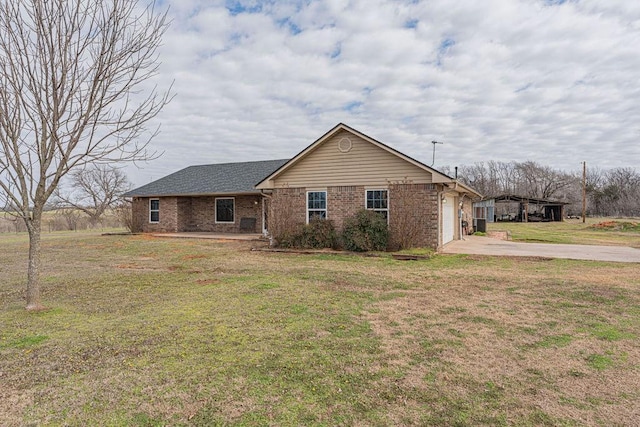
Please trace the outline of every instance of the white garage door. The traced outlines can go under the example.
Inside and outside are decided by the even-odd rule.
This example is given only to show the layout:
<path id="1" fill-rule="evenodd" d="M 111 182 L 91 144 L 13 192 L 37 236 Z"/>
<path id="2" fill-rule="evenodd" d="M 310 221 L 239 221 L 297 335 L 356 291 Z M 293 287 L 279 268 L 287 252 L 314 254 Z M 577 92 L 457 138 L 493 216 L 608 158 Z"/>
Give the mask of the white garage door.
<path id="1" fill-rule="evenodd" d="M 455 211 L 455 206 L 454 202 L 455 200 L 453 196 L 446 196 L 445 198 L 446 202 L 443 202 L 442 206 L 443 224 L 443 244 L 446 244 L 454 239 L 454 233 L 456 220 Z"/>

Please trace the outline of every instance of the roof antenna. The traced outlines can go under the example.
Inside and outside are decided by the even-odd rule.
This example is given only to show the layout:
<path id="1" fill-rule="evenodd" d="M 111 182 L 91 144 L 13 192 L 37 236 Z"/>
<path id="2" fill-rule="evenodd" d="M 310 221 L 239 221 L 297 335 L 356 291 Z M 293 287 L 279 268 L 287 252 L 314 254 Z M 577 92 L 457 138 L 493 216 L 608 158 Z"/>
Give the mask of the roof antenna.
<path id="1" fill-rule="evenodd" d="M 434 167 L 433 166 L 435 162 L 435 154 L 436 144 L 443 144 L 443 142 L 439 142 L 434 140 L 435 141 L 431 141 L 432 145 L 433 143 L 433 151 L 432 162 L 430 166 L 430 167 Z"/>

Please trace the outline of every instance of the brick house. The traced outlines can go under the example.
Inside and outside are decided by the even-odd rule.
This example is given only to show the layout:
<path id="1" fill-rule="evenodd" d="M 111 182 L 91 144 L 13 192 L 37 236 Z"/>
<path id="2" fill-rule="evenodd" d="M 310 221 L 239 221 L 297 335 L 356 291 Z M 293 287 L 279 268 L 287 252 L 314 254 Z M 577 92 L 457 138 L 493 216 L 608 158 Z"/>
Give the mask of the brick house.
<path id="1" fill-rule="evenodd" d="M 263 212 L 265 200 L 262 192 L 255 188 L 255 184 L 267 175 L 288 161 L 285 159 L 277 160 L 219 164 L 191 166 L 128 192 L 123 196 L 132 198 L 133 222 L 135 232 L 205 232 L 228 233 L 261 233 L 265 229 Z"/>
<path id="2" fill-rule="evenodd" d="M 470 213 L 471 200 L 479 197 L 478 193 L 454 179 L 344 124 L 340 123 L 290 160 L 281 160 L 197 166 L 190 167 L 131 191 L 124 195 L 133 199 L 134 224 L 140 232 L 175 232 L 206 231 L 222 233 L 257 232 L 267 233 L 268 216 L 278 216 L 279 208 L 270 204 L 287 202 L 287 214 L 293 221 L 303 223 L 315 216 L 332 220 L 337 229 L 341 229 L 344 219 L 363 208 L 375 210 L 386 217 L 391 231 L 409 216 L 414 227 L 418 228 L 416 240 L 419 246 L 437 248 L 461 236 L 462 211 Z"/>

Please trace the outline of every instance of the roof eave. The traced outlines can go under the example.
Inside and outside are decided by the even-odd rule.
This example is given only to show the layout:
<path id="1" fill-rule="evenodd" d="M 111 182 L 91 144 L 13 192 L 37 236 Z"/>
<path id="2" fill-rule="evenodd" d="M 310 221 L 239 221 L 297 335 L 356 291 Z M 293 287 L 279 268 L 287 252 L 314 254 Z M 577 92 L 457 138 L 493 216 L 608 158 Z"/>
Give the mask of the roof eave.
<path id="1" fill-rule="evenodd" d="M 156 194 L 125 194 L 124 197 L 152 198 L 169 197 L 199 197 L 222 196 L 231 196 L 254 195 L 262 195 L 261 191 L 257 190 L 250 191 L 223 192 L 194 193 L 178 193 Z"/>
<path id="2" fill-rule="evenodd" d="M 260 182 L 256 184 L 256 189 L 268 189 L 273 188 L 267 184 L 281 174 L 292 167 L 297 163 L 308 155 L 324 142 L 339 131 L 344 130 L 353 134 L 390 153 L 432 174 L 432 182 L 437 183 L 444 183 L 455 182 L 454 178 L 442 173 L 407 155 L 343 123 L 339 123 L 279 168 Z"/>

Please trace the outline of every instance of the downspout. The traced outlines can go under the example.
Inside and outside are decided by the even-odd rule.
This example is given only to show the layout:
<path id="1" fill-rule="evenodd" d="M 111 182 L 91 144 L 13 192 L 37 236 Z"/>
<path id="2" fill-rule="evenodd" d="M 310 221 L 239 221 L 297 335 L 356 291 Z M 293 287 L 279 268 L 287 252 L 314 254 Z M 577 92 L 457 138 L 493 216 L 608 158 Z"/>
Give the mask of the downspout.
<path id="1" fill-rule="evenodd" d="M 268 232 L 266 220 L 265 199 L 271 199 L 272 195 L 265 193 L 265 190 L 260 190 L 262 197 L 263 195 L 262 202 L 262 233 L 265 238 L 268 237 Z M 271 238 L 270 240 L 270 246 L 272 245 Z"/>

